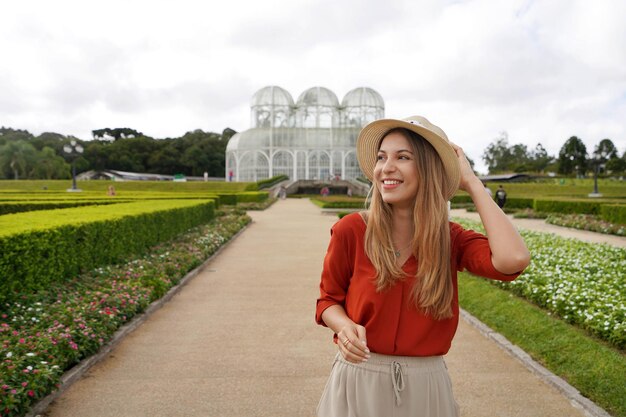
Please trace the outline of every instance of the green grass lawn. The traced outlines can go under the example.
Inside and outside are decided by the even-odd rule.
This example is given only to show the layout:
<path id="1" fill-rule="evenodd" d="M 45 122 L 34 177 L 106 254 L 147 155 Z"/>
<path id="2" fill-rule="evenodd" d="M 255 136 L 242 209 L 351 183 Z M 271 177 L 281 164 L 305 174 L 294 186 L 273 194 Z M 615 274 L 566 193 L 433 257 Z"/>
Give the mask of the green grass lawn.
<path id="1" fill-rule="evenodd" d="M 564 379 L 579 390 L 584 395 L 616 417 L 626 417 L 626 357 L 624 353 L 589 335 L 585 332 L 551 315 L 538 307 L 504 290 L 498 288 L 483 279 L 473 277 L 463 272 L 459 277 L 459 300 L 462 307 L 483 322 L 518 346 L 547 368 Z"/>
<path id="2" fill-rule="evenodd" d="M 90 181 L 77 181 L 77 188 L 90 192 L 106 193 L 109 186 L 113 185 L 117 191 L 152 192 L 183 192 L 187 193 L 202 192 L 238 192 L 257 189 L 256 183 L 203 181 L 178 182 L 170 181 L 125 181 L 91 180 Z M 72 187 L 72 180 L 0 180 L 0 193 L 54 193 L 63 192 Z M 66 193 L 69 195 L 74 193 Z"/>

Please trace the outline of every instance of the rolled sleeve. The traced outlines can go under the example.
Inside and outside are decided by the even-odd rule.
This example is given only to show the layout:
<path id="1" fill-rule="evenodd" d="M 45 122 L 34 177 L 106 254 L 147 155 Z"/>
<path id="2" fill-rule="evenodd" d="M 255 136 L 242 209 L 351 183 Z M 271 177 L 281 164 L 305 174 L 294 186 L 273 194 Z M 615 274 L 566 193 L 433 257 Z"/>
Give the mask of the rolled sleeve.
<path id="1" fill-rule="evenodd" d="M 455 229 L 454 248 L 456 254 L 457 270 L 461 271 L 466 270 L 473 274 L 486 278 L 503 281 L 512 281 L 520 275 L 522 271 L 512 274 L 505 274 L 500 272 L 493 266 L 492 259 L 492 255 L 488 239 L 485 235 L 471 230 L 466 230 L 457 224 L 453 224 Z"/>
<path id="2" fill-rule="evenodd" d="M 316 309 L 316 322 L 322 326 L 326 326 L 321 317 L 323 312 L 329 307 L 333 305 L 344 305 L 347 292 L 352 274 L 352 266 L 349 255 L 353 247 L 353 243 L 349 238 L 349 231 L 343 227 L 339 221 L 331 230 L 331 239 L 324 260 L 320 286 L 320 296 L 317 300 Z"/>

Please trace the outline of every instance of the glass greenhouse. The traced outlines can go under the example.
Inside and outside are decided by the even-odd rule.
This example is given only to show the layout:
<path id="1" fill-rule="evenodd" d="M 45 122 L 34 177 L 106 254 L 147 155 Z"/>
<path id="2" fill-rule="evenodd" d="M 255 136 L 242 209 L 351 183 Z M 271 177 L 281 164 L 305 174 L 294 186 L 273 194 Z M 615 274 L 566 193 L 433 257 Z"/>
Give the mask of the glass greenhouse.
<path id="1" fill-rule="evenodd" d="M 310 180 L 335 178 L 354 179 L 362 175 L 359 168 L 355 152 L 355 144 L 360 129 L 369 122 L 384 117 L 384 103 L 382 97 L 373 89 L 365 87 L 355 88 L 347 93 L 340 104 L 335 94 L 325 87 L 314 87 L 302 92 L 295 104 L 289 92 L 279 86 L 267 86 L 253 94 L 251 106 L 251 129 L 235 134 L 229 141 L 226 151 L 226 170 L 228 177 L 232 171 L 233 181 L 257 181 L 285 173 L 292 180 Z"/>

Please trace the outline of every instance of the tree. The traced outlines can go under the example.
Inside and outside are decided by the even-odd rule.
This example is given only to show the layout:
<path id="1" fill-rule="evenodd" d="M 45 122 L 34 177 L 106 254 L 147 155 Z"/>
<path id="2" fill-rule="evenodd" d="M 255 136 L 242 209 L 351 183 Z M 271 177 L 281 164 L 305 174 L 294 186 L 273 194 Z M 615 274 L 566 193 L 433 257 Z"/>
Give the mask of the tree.
<path id="1" fill-rule="evenodd" d="M 613 142 L 607 138 L 600 141 L 596 147 L 593 153 L 594 159 L 597 159 L 603 163 L 613 158 L 617 157 L 617 150 Z"/>
<path id="2" fill-rule="evenodd" d="M 41 179 L 64 179 L 71 178 L 70 171 L 70 165 L 50 147 L 44 147 L 37 155 L 37 162 L 32 172 L 34 178 Z"/>
<path id="3" fill-rule="evenodd" d="M 554 159 L 554 158 L 549 155 L 546 150 L 539 142 L 535 147 L 530 153 L 530 163 L 532 167 L 532 171 L 539 172 L 543 173 L 547 167 Z"/>
<path id="4" fill-rule="evenodd" d="M 229 141 L 231 137 L 235 135 L 237 133 L 236 131 L 228 127 L 224 129 L 221 136 L 221 139 L 227 142 Z"/>
<path id="5" fill-rule="evenodd" d="M 571 136 L 565 143 L 560 150 L 559 155 L 559 167 L 558 172 L 562 174 L 568 175 L 575 173 L 578 175 L 583 176 L 586 171 L 587 163 L 587 150 L 582 140 L 575 136 Z"/>
<path id="6" fill-rule="evenodd" d="M 142 133 L 130 128 L 105 128 L 101 129 L 92 130 L 92 135 L 94 139 L 110 140 L 111 137 L 115 141 L 120 140 L 118 139 L 133 138 L 143 136 L 143 133 Z"/>
<path id="7" fill-rule="evenodd" d="M 484 152 L 482 158 L 486 164 L 490 173 L 502 172 L 506 171 L 511 160 L 511 155 L 508 144 L 508 132 L 501 132 L 495 143 L 490 144 Z"/>
<path id="8" fill-rule="evenodd" d="M 517 144 L 512 146 L 509 150 L 509 154 L 511 159 L 509 163 L 507 169 L 516 172 L 524 172 L 532 170 L 529 161 L 529 155 L 527 146 L 523 144 Z"/>
<path id="9" fill-rule="evenodd" d="M 19 179 L 20 175 L 23 177 L 27 176 L 34 165 L 37 157 L 37 151 L 31 144 L 23 140 L 19 140 L 17 141 L 9 141 L 0 148 L 0 168 L 6 177 L 6 172 L 10 172 L 15 180 Z"/>

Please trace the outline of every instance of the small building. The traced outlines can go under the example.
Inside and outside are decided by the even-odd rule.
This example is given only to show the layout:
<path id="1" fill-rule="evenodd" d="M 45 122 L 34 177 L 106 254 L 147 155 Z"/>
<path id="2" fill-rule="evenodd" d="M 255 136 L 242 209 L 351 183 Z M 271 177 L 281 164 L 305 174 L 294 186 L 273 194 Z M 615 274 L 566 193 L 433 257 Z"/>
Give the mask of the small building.
<path id="1" fill-rule="evenodd" d="M 531 180 L 533 178 L 530 175 L 521 173 L 513 173 L 509 174 L 491 175 L 480 176 L 479 179 L 484 182 L 522 182 Z"/>
<path id="2" fill-rule="evenodd" d="M 91 170 L 79 174 L 76 176 L 76 180 L 101 180 L 124 181 L 180 181 L 184 178 L 185 181 L 203 181 L 207 180 L 212 181 L 223 181 L 225 178 L 211 178 L 184 176 L 168 175 L 145 173 L 139 173 L 114 170 Z"/>

